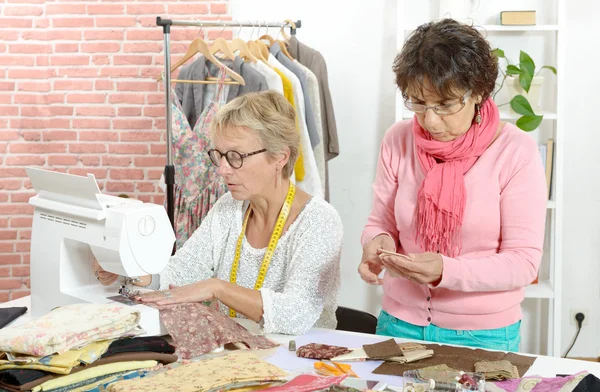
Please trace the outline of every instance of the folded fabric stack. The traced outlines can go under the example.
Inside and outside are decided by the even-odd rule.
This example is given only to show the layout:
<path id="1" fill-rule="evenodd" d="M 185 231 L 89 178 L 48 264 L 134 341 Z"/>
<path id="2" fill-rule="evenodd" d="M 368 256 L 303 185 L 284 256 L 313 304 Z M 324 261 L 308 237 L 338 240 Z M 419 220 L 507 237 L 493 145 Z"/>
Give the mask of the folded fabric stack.
<path id="1" fill-rule="evenodd" d="M 76 304 L 57 308 L 46 315 L 18 327 L 8 327 L 0 330 L 0 387 L 9 391 L 85 391 L 120 376 L 145 375 L 141 369 L 147 369 L 177 361 L 177 356 L 173 355 L 175 349 L 162 338 L 152 337 L 148 338 L 136 337 L 145 332 L 139 326 L 140 314 L 129 307 L 118 304 Z"/>
<path id="2" fill-rule="evenodd" d="M 501 360 L 499 361 L 481 361 L 474 364 L 476 372 L 484 375 L 486 380 L 501 380 L 514 379 L 519 378 L 519 373 L 517 367 L 510 362 L 506 360 Z"/>

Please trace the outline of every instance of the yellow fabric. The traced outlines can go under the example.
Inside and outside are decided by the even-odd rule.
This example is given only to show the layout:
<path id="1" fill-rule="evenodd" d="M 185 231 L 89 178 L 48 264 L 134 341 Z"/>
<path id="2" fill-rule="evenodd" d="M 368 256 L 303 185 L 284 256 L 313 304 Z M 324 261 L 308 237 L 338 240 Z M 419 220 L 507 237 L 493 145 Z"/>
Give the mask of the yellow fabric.
<path id="1" fill-rule="evenodd" d="M 73 374 L 55 378 L 39 385 L 32 389 L 32 392 L 45 391 L 63 387 L 83 381 L 110 374 L 132 370 L 151 368 L 157 365 L 159 363 L 154 360 L 149 360 L 145 361 L 140 361 L 118 362 L 93 367 Z"/>
<path id="2" fill-rule="evenodd" d="M 73 349 L 61 354 L 57 354 L 47 357 L 20 356 L 10 353 L 5 353 L 6 359 L 0 360 L 0 370 L 13 369 L 28 369 L 45 371 L 58 374 L 69 374 L 73 367 L 79 366 L 81 363 L 86 364 L 91 364 L 100 358 L 108 349 L 110 345 L 114 340 L 106 340 L 104 341 L 95 342 L 78 349 Z"/>
<path id="3" fill-rule="evenodd" d="M 295 109 L 295 103 L 292 83 L 281 71 L 274 67 L 275 72 L 281 77 L 283 85 L 284 93 L 285 97 Z M 297 160 L 294 168 L 296 181 L 303 181 L 305 176 L 304 160 L 302 151 L 301 146 L 297 146 L 299 147 L 299 152 Z M 296 117 L 296 128 L 299 134 L 298 116 L 294 116 Z"/>
<path id="4" fill-rule="evenodd" d="M 254 353 L 245 350 L 240 352 L 233 352 L 223 356 L 203 360 L 186 364 L 156 375 L 139 379 L 120 381 L 108 386 L 108 392 L 161 392 L 168 391 L 189 392 L 211 390 L 226 386 L 233 388 L 233 383 L 245 383 L 259 381 L 279 381 L 284 379 L 286 373 L 277 367 L 258 358 Z"/>

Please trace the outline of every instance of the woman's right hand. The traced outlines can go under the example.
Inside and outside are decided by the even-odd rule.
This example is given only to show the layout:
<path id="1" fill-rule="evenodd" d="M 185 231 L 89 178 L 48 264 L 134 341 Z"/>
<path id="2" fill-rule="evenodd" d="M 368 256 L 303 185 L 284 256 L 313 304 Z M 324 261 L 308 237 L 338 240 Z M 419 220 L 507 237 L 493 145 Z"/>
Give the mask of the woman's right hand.
<path id="1" fill-rule="evenodd" d="M 394 252 L 396 248 L 394 241 L 388 234 L 380 234 L 366 244 L 363 248 L 362 260 L 359 266 L 358 271 L 362 279 L 369 284 L 380 285 L 384 282 L 379 277 L 379 275 L 383 269 L 383 266 L 377 251 L 382 249 Z"/>
<path id="2" fill-rule="evenodd" d="M 92 267 L 95 275 L 97 279 L 101 284 L 105 286 L 109 286 L 113 284 L 119 277 L 119 275 L 106 271 L 99 265 L 98 261 L 94 258 Z"/>

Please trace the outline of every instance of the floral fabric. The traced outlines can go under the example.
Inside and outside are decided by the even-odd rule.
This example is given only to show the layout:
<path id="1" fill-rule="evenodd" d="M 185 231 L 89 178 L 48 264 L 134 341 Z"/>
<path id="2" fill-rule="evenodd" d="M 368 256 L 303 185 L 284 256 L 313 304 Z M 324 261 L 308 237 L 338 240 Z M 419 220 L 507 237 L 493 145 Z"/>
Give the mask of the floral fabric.
<path id="1" fill-rule="evenodd" d="M 241 343 L 252 349 L 265 349 L 277 346 L 277 344 L 262 336 L 255 336 L 242 326 L 226 315 L 213 308 L 197 303 L 175 305 L 160 310 L 160 318 L 171 336 L 181 358 L 187 359 L 199 356 L 230 343 Z"/>
<path id="2" fill-rule="evenodd" d="M 296 355 L 299 357 L 314 359 L 331 359 L 341 355 L 346 354 L 353 351 L 345 347 L 334 346 L 322 344 L 311 343 L 301 347 L 296 351 Z"/>
<path id="3" fill-rule="evenodd" d="M 63 354 L 74 348 L 78 348 L 96 341 L 112 339 L 127 336 L 135 336 L 144 332 L 138 326 L 140 319 L 140 313 L 127 306 L 113 303 L 107 304 L 95 304 L 88 303 L 68 305 L 57 308 L 45 315 L 17 327 L 8 326 L 0 330 L 0 351 L 27 354 L 35 356 L 47 356 L 55 353 Z"/>
<path id="4" fill-rule="evenodd" d="M 210 103 L 206 105 L 193 128 L 189 123 L 175 92 L 172 93 L 172 151 L 175 170 L 174 205 L 176 246 L 178 250 L 200 225 L 202 221 L 219 198 L 227 192 L 227 188 L 217 172 L 217 168 L 210 161 L 207 152 L 211 145 L 209 134 L 210 124 L 220 105 L 224 83 L 225 72 L 220 70 L 220 82 Z"/>
<path id="5" fill-rule="evenodd" d="M 234 384 L 246 385 L 251 382 L 279 381 L 284 379 L 286 373 L 277 367 L 258 358 L 253 353 L 246 351 L 241 351 L 214 358 L 207 359 L 183 365 L 158 374 L 140 379 L 124 381 L 112 384 L 108 388 L 109 392 L 156 392 L 171 391 L 184 392 L 207 391 L 218 391 L 226 387 L 231 388 Z"/>

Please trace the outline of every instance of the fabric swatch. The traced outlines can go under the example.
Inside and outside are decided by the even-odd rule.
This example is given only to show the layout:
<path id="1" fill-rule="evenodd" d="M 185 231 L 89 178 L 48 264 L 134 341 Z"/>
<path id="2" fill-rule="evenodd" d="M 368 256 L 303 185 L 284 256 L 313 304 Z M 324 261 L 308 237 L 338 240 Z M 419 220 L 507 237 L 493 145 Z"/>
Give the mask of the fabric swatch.
<path id="1" fill-rule="evenodd" d="M 171 336 L 181 358 L 186 359 L 197 357 L 230 343 L 241 343 L 251 349 L 265 349 L 279 346 L 263 336 L 255 336 L 242 326 L 223 313 L 199 303 L 188 303 L 170 306 L 160 310 L 160 318 Z"/>
<path id="2" fill-rule="evenodd" d="M 475 349 L 434 344 L 426 344 L 427 349 L 435 351 L 433 357 L 410 363 L 394 363 L 388 362 L 384 363 L 373 371 L 374 374 L 402 375 L 405 370 L 414 370 L 430 366 L 445 364 L 452 368 L 468 372 L 474 372 L 475 368 L 474 363 L 485 360 L 490 361 L 507 360 L 517 367 L 519 374 L 525 374 L 537 358 L 533 357 L 520 355 L 513 353 L 495 352 L 479 349 Z"/>
<path id="3" fill-rule="evenodd" d="M 340 376 L 325 377 L 321 376 L 306 374 L 304 374 L 296 377 L 284 385 L 267 388 L 266 390 L 270 392 L 307 392 L 319 390 L 335 385 L 339 384 L 347 377 L 346 375 Z"/>
<path id="4" fill-rule="evenodd" d="M 138 329 L 140 313 L 127 306 L 115 303 L 105 304 L 98 304 L 86 303 L 62 306 L 53 310 L 45 315 L 17 327 L 11 326 L 0 329 L 0 351 L 27 354 L 35 356 L 46 356 L 56 353 L 62 354 L 73 348 L 81 347 L 96 341 L 116 338 L 128 335 L 135 336 L 144 332 Z"/>
<path id="5" fill-rule="evenodd" d="M 296 354 L 298 357 L 314 359 L 326 359 L 328 360 L 335 357 L 352 352 L 353 351 L 345 347 L 336 346 L 321 344 L 311 343 L 301 347 L 297 349 Z"/>
<path id="6" fill-rule="evenodd" d="M 363 345 L 364 350 L 370 359 L 383 359 L 398 356 L 402 356 L 403 353 L 398 344 L 394 339 L 390 339 L 385 341 L 373 344 Z"/>
<path id="7" fill-rule="evenodd" d="M 152 392 L 175 391 L 182 392 L 213 391 L 225 386 L 229 386 L 233 383 L 246 383 L 256 381 L 283 381 L 286 373 L 277 367 L 256 357 L 251 351 L 240 351 L 213 358 L 197 361 L 174 368 L 150 377 L 146 377 L 139 379 L 118 382 L 109 386 L 107 391 L 114 392 Z"/>
<path id="8" fill-rule="evenodd" d="M 564 377 L 544 378 L 535 376 L 488 383 L 486 383 L 486 391 L 488 389 L 487 384 L 492 384 L 495 388 L 490 389 L 494 391 L 510 392 L 521 391 L 544 392 L 571 392 L 589 373 L 585 371 L 576 374 Z"/>
<path id="9" fill-rule="evenodd" d="M 151 352 L 167 354 L 173 354 L 176 348 L 171 345 L 162 337 L 152 336 L 154 337 L 138 337 L 118 339 L 112 342 L 103 356 L 111 356 L 115 354 L 126 352 Z"/>
<path id="10" fill-rule="evenodd" d="M 0 328 L 3 328 L 27 312 L 27 307 L 9 307 L 0 309 Z"/>
<path id="11" fill-rule="evenodd" d="M 513 364 L 506 360 L 499 361 L 481 361 L 474 364 L 476 372 L 484 374 L 486 380 L 500 380 L 515 379 L 520 377 L 517 368 Z"/>
<path id="12" fill-rule="evenodd" d="M 459 374 L 460 372 L 459 370 L 450 368 L 445 364 L 439 365 L 431 366 L 417 370 L 419 377 L 426 379 L 432 379 L 443 382 L 454 382 Z"/>

